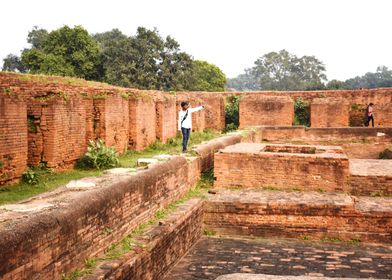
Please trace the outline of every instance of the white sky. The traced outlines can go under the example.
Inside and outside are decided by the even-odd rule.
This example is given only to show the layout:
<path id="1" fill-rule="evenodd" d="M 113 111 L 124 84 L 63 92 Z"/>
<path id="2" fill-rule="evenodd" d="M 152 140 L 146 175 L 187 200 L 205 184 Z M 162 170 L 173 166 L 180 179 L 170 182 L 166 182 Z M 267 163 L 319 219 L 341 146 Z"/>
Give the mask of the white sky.
<path id="1" fill-rule="evenodd" d="M 345 79 L 375 71 L 377 66 L 384 65 L 392 69 L 392 0 L 225 0 L 149 0 L 137 1 L 127 0 L 96 1 L 70 0 L 65 1 L 47 0 L 2 0 L 0 4 L 0 66 L 6 54 L 13 53 L 19 55 L 21 50 L 28 45 L 26 40 L 28 32 L 36 25 L 49 31 L 65 25 L 81 25 L 91 33 L 102 32 L 117 28 L 127 35 L 135 34 L 137 26 L 144 26 L 150 28 L 157 27 L 162 36 L 171 35 L 180 43 L 181 49 L 192 55 L 196 59 L 205 60 L 220 67 L 230 79 L 243 72 L 244 68 L 252 67 L 257 58 L 269 52 L 284 49 L 298 56 L 307 55 L 314 55 L 326 65 L 328 79 Z"/>

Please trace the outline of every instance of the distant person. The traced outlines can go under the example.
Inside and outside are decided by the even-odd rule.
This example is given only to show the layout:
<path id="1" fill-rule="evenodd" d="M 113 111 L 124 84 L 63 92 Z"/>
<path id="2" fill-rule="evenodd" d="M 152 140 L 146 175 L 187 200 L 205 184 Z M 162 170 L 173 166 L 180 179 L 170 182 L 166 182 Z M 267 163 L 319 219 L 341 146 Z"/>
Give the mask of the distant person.
<path id="1" fill-rule="evenodd" d="M 372 103 L 371 102 L 368 106 L 366 112 L 367 110 L 367 117 L 366 126 L 369 126 L 370 120 L 372 121 L 372 127 L 374 127 L 374 107 L 373 109 L 374 104 Z"/>
<path id="2" fill-rule="evenodd" d="M 189 102 L 181 102 L 181 104 L 182 110 L 179 111 L 178 124 L 178 130 L 182 132 L 183 139 L 182 148 L 182 152 L 187 152 L 187 146 L 190 135 L 190 133 L 192 126 L 192 113 L 196 112 L 200 110 L 204 109 L 204 106 L 199 106 L 194 108 L 190 108 Z"/>

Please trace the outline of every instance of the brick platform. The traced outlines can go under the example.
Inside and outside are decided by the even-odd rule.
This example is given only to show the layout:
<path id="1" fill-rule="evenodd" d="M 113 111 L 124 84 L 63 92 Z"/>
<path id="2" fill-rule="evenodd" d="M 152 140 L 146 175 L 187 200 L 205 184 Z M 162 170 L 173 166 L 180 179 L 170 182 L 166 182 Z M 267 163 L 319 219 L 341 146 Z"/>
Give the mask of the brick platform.
<path id="1" fill-rule="evenodd" d="M 251 239 L 230 237 L 222 238 L 211 238 L 203 237 L 174 268 L 164 280 L 206 280 L 225 279 L 222 275 L 233 273 L 245 273 L 250 276 L 255 273 L 270 275 L 264 278 L 236 278 L 241 280 L 282 279 L 293 279 L 286 276 L 297 276 L 297 280 L 323 280 L 330 276 L 333 280 L 352 278 L 392 279 L 392 255 L 390 246 L 374 245 L 353 245 L 342 242 L 338 243 L 276 239 Z M 280 276 L 275 278 L 271 275 Z"/>
<path id="2" fill-rule="evenodd" d="M 297 192 L 224 190 L 218 189 L 217 194 L 209 195 L 205 208 L 204 221 L 206 229 L 215 230 L 218 234 L 233 235 L 258 236 L 264 237 L 277 236 L 300 238 L 304 237 L 321 238 L 337 238 L 341 240 L 359 239 L 363 241 L 392 243 L 392 198 L 353 197 L 343 194 L 309 192 L 305 193 Z"/>
<path id="3" fill-rule="evenodd" d="M 276 187 L 280 189 L 314 190 L 335 191 L 346 191 L 348 187 L 347 183 L 349 174 L 349 164 L 348 159 L 343 153 L 341 147 L 331 146 L 316 146 L 273 144 L 241 143 L 226 148 L 215 154 L 215 174 L 216 180 L 213 186 L 220 187 L 234 187 L 267 188 Z"/>
<path id="4" fill-rule="evenodd" d="M 351 193 L 358 195 L 392 195 L 392 160 L 359 159 L 350 159 L 350 179 Z"/>

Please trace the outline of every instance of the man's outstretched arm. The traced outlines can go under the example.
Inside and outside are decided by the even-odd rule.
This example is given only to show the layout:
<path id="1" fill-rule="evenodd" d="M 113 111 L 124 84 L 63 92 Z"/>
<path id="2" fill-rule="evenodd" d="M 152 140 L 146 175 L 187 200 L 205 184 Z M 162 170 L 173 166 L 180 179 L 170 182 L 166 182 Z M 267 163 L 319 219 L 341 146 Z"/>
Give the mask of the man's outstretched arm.
<path id="1" fill-rule="evenodd" d="M 191 108 L 188 109 L 191 113 L 199 111 L 205 109 L 205 107 L 203 106 L 197 106 L 199 107 Z"/>

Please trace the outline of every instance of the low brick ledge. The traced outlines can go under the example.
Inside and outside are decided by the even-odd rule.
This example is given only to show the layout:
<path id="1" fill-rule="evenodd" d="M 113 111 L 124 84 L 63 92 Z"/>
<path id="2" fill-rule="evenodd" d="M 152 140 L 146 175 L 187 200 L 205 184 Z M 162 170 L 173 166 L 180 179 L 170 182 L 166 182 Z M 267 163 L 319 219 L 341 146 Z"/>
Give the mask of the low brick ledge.
<path id="1" fill-rule="evenodd" d="M 329 277 L 311 276 L 304 275 L 298 276 L 277 276 L 275 275 L 257 274 L 239 273 L 235 273 L 233 274 L 223 275 L 216 278 L 216 280 L 359 280 L 364 278 L 337 278 L 333 277 L 333 278 Z M 385 279 L 379 279 L 382 280 L 387 280 Z"/>
<path id="2" fill-rule="evenodd" d="M 333 238 L 343 240 L 357 239 L 366 242 L 375 242 L 392 243 L 392 198 L 382 197 L 356 197 L 343 194 L 334 193 L 265 191 L 251 190 L 231 190 L 217 189 L 215 194 L 210 194 L 205 206 L 204 223 L 206 228 L 214 231 L 218 234 L 229 235 L 276 236 L 302 238 L 309 236 L 317 238 Z"/>
<path id="3" fill-rule="evenodd" d="M 88 280 L 109 279 L 113 280 L 126 279 L 140 280 L 153 279 L 163 279 L 164 275 L 169 272 L 182 257 L 196 242 L 201 236 L 202 230 L 203 201 L 200 199 L 191 199 L 186 202 L 178 206 L 176 210 L 158 224 L 154 226 L 140 236 L 135 237 L 138 246 L 128 253 L 117 259 L 100 262 L 91 274 L 85 276 L 77 279 L 84 280 Z"/>

